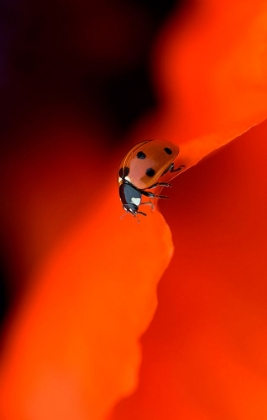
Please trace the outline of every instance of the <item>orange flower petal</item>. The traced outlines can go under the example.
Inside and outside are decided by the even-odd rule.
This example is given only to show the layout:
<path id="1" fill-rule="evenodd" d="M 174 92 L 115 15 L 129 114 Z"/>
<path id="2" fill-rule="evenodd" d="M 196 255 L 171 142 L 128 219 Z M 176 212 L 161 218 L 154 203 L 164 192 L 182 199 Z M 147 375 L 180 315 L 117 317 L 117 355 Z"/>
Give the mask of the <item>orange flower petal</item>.
<path id="1" fill-rule="evenodd" d="M 1 412 L 3 420 L 22 419 L 101 419 L 115 401 L 132 390 L 136 383 L 136 369 L 140 361 L 138 339 L 150 321 L 156 305 L 155 290 L 157 282 L 169 262 L 172 252 L 170 233 L 160 214 L 156 212 L 137 226 L 134 219 L 119 221 L 120 207 L 113 183 L 108 192 L 99 191 L 99 200 L 96 204 L 96 214 L 80 222 L 43 265 L 35 279 L 36 287 L 27 298 L 13 327 L 2 363 L 1 394 Z M 162 43 L 166 52 L 162 60 L 164 107 L 158 116 L 145 124 L 135 132 L 135 138 L 167 138 L 181 144 L 181 155 L 188 166 L 195 164 L 208 153 L 259 122 L 266 116 L 266 6 L 261 2 L 234 5 L 203 1 L 191 21 L 184 19 L 184 25 L 171 25 Z M 199 342 L 201 335 L 197 330 L 181 359 L 188 361 L 195 356 L 194 346 L 197 342 L 203 359 L 206 353 Z M 213 328 L 207 328 L 202 334 L 214 345 Z M 184 252 L 188 250 L 188 262 L 191 255 L 191 238 L 183 242 Z M 184 392 L 187 398 L 183 414 L 190 413 L 192 399 Z M 202 242 L 196 241 L 196 247 L 202 257 Z M 199 235 L 205 236 L 197 223 L 193 225 Z M 155 417 L 160 411 L 161 405 L 155 403 Z M 169 406 L 163 409 L 164 414 L 173 412 Z M 209 381 L 208 388 L 214 399 L 213 389 Z M 225 36 L 225 28 L 229 29 L 236 28 Z M 194 143 L 185 142 L 194 137 Z M 193 395 L 198 395 L 195 385 Z M 182 369 L 178 360 L 177 369 Z M 196 369 L 198 376 L 202 369 Z M 182 47 L 177 54 L 179 43 Z M 191 266 L 193 274 L 196 267 Z"/>
<path id="2" fill-rule="evenodd" d="M 176 253 L 159 292 L 161 305 L 151 327 L 144 337 L 144 359 L 141 371 L 141 382 L 136 394 L 121 403 L 114 414 L 114 419 L 193 419 L 236 418 L 241 419 L 266 418 L 266 376 L 265 371 L 266 327 L 265 255 L 266 251 L 266 187 L 265 182 L 266 124 L 242 137 L 243 144 L 237 142 L 181 177 L 172 190 L 172 206 L 163 204 L 175 236 Z M 132 133 L 132 137 L 143 138 L 151 137 L 166 138 L 180 144 L 181 151 L 177 164 L 193 165 L 209 153 L 233 139 L 267 117 L 267 82 L 266 27 L 267 11 L 265 1 L 230 2 L 200 1 L 193 12 L 182 21 L 174 16 L 161 39 L 154 66 L 157 78 L 161 81 L 160 91 L 163 101 L 161 109 L 138 126 Z M 255 147 L 255 138 L 259 137 Z"/>
<path id="3" fill-rule="evenodd" d="M 267 314 L 266 307 L 267 295 L 266 276 L 267 224 L 266 213 L 267 207 L 266 146 L 267 126 L 267 121 L 230 144 L 210 159 L 206 160 L 179 178 L 179 182 L 174 183 L 169 204 L 162 203 L 163 211 L 172 228 L 175 251 L 173 259 L 160 284 L 159 291 L 159 305 L 156 316 L 142 341 L 144 354 L 138 390 L 134 395 L 119 404 L 112 418 L 118 420 L 175 419 L 179 418 L 188 420 L 203 419 L 265 419 L 267 415 L 266 393 L 267 389 L 266 351 L 267 347 Z"/>
<path id="4" fill-rule="evenodd" d="M 98 201 L 98 211 L 78 223 L 53 253 L 33 281 L 35 286 L 25 301 L 23 307 L 18 311 L 12 332 L 8 339 L 1 367 L 1 391 L 0 411 L 2 420 L 35 419 L 100 419 L 120 397 L 132 391 L 137 381 L 137 369 L 140 363 L 140 352 L 138 340 L 150 322 L 156 307 L 156 286 L 172 255 L 172 244 L 170 232 L 161 214 L 156 211 L 139 223 L 130 215 L 121 220 L 122 211 L 118 196 L 116 183 L 112 182 Z"/>
<path id="5" fill-rule="evenodd" d="M 161 103 L 159 111 L 140 123 L 131 134 L 132 139 L 155 138 L 165 138 L 180 145 L 181 151 L 188 166 L 192 166 L 209 153 L 227 143 L 253 126 L 263 121 L 267 115 L 267 6 L 264 0 L 247 0 L 243 2 L 200 0 L 182 14 L 179 8 L 169 21 L 161 35 L 155 49 L 153 71 L 160 95 Z"/>

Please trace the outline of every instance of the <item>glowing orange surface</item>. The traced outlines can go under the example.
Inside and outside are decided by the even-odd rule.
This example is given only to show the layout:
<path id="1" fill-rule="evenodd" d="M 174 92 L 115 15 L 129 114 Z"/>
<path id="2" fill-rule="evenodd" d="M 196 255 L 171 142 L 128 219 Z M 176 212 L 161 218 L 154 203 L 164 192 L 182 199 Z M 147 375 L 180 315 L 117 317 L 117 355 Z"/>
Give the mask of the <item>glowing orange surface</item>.
<path id="1" fill-rule="evenodd" d="M 123 220 L 119 220 L 122 213 L 115 186 L 110 185 L 114 192 L 94 217 L 84 218 L 56 249 L 35 279 L 36 287 L 25 301 L 15 324 L 15 330 L 8 343 L 7 356 L 3 358 L 1 399 L 3 419 L 14 419 L 20 414 L 21 418 L 43 419 L 52 418 L 64 419 L 101 418 L 119 395 L 129 393 L 136 384 L 137 372 L 140 362 L 140 353 L 138 339 L 151 320 L 156 306 L 156 286 L 172 255 L 172 245 L 170 233 L 160 213 L 155 213 L 138 224 L 133 217 Z"/>
<path id="2" fill-rule="evenodd" d="M 172 231 L 175 250 L 172 261 L 161 280 L 158 292 L 158 309 L 152 323 L 142 339 L 143 359 L 140 374 L 140 384 L 135 394 L 119 404 L 111 420 L 181 419 L 186 420 L 206 419 L 213 420 L 235 419 L 249 420 L 253 418 L 264 420 L 267 415 L 266 393 L 267 389 L 266 351 L 267 345 L 267 289 L 266 282 L 267 222 L 265 217 L 267 209 L 266 144 L 267 126 L 265 122 L 233 142 L 213 156 L 180 176 L 174 183 L 169 202 L 160 205 Z"/>
<path id="3" fill-rule="evenodd" d="M 13 210 L 20 206 L 22 217 L 16 222 L 23 233 L 25 249 L 20 253 L 32 263 L 31 280 L 32 285 L 9 325 L 5 350 L 2 355 L 0 385 L 0 417 L 4 420 L 101 420 L 122 397 L 132 392 L 137 384 L 140 361 L 139 339 L 151 322 L 156 306 L 156 287 L 172 256 L 173 248 L 170 231 L 160 213 L 152 213 L 139 224 L 129 215 L 121 220 L 122 209 L 118 197 L 116 182 L 117 166 L 126 150 L 104 156 L 99 142 L 92 135 L 90 152 L 83 149 L 83 141 L 77 145 L 75 130 L 68 138 L 72 147 L 67 154 L 72 162 L 58 158 L 61 173 L 74 180 L 72 193 L 58 194 L 53 177 L 47 181 L 45 164 L 42 173 L 51 196 L 47 197 L 36 180 L 40 162 L 51 161 L 51 150 L 40 151 L 26 162 L 17 161 L 13 173 L 15 185 L 22 176 L 25 167 L 32 168 L 27 184 L 20 181 L 20 193 L 13 201 Z M 223 419 L 266 419 L 266 298 L 267 201 L 266 190 L 266 122 L 180 177 L 172 191 L 172 200 L 165 204 L 169 223 L 173 233 L 176 252 L 159 290 L 160 307 L 152 326 L 144 338 L 144 361 L 142 366 L 140 387 L 133 397 L 121 403 L 113 415 L 117 419 Z M 155 76 L 162 99 L 161 111 L 136 127 L 130 137 L 140 141 L 146 138 L 166 138 L 181 145 L 181 159 L 190 167 L 208 154 L 265 119 L 267 111 L 266 88 L 266 23 L 267 9 L 264 1 L 223 2 L 199 1 L 193 12 L 179 21 L 174 14 L 164 31 L 155 52 Z M 87 186 L 78 184 L 84 176 L 91 182 L 83 214 L 73 209 L 70 221 L 46 236 L 47 231 L 56 217 L 41 213 L 48 202 L 61 222 L 66 208 L 76 202 L 75 186 L 86 195 Z M 22 191 L 36 194 L 36 200 L 26 201 Z M 25 219 L 34 227 L 28 240 Z M 81 171 L 79 162 L 88 163 L 89 171 Z M 40 237 L 46 237 L 46 247 L 39 249 Z"/>

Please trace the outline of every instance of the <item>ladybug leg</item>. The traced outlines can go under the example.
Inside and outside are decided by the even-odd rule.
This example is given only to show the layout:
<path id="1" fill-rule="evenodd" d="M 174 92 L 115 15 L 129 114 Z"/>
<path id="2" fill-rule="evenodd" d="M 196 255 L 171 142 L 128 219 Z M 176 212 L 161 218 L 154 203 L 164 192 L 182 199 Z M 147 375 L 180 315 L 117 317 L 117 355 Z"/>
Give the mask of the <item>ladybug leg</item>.
<path id="1" fill-rule="evenodd" d="M 147 191 L 142 190 L 142 192 L 140 189 L 141 194 L 145 195 L 145 196 L 154 198 L 169 199 L 169 197 L 164 195 L 157 195 Z"/>
<path id="2" fill-rule="evenodd" d="M 174 163 L 173 163 L 162 173 L 161 177 L 162 176 L 167 173 L 170 172 L 176 172 L 180 171 L 185 168 L 185 165 L 180 165 L 178 168 L 174 169 Z"/>
<path id="3" fill-rule="evenodd" d="M 137 215 L 140 214 L 144 216 L 147 216 L 147 214 L 143 212 L 139 211 L 138 211 L 134 214 L 132 215 L 136 218 L 137 218 L 138 223 L 140 223 L 140 222 Z M 126 215 L 130 213 L 131 212 L 126 211 L 128 212 L 124 212 L 121 216 L 120 219 L 123 219 Z"/>
<path id="4" fill-rule="evenodd" d="M 140 214 L 144 216 L 147 216 L 147 214 L 143 212 L 138 211 L 137 214 Z"/>
<path id="5" fill-rule="evenodd" d="M 142 204 L 141 202 L 139 206 L 142 205 L 150 205 L 152 210 L 154 209 L 154 204 L 151 202 L 142 202 Z"/>
<path id="6" fill-rule="evenodd" d="M 164 182 L 158 182 L 160 183 L 156 183 L 150 186 L 149 189 L 155 188 L 159 186 L 166 187 L 172 187 L 172 185 L 168 183 Z"/>

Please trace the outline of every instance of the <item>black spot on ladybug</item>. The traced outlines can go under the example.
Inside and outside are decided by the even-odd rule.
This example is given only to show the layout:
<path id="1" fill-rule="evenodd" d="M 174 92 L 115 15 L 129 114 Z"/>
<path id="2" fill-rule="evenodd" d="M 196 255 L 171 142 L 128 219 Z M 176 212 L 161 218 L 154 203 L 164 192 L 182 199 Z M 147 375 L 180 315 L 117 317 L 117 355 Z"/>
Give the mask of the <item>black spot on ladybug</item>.
<path id="1" fill-rule="evenodd" d="M 140 159 L 145 159 L 146 158 L 146 154 L 142 151 L 141 151 L 137 153 L 137 158 Z"/>
<path id="2" fill-rule="evenodd" d="M 129 175 L 130 169 L 127 167 L 123 167 L 119 169 L 119 177 L 123 179 L 124 178 Z"/>
<path id="3" fill-rule="evenodd" d="M 169 155 L 173 154 L 172 153 L 172 150 L 170 148 L 166 147 L 165 149 L 164 147 L 164 151 Z"/>
<path id="4" fill-rule="evenodd" d="M 148 168 L 146 171 L 146 175 L 149 177 L 153 177 L 155 174 L 155 170 L 152 168 Z"/>

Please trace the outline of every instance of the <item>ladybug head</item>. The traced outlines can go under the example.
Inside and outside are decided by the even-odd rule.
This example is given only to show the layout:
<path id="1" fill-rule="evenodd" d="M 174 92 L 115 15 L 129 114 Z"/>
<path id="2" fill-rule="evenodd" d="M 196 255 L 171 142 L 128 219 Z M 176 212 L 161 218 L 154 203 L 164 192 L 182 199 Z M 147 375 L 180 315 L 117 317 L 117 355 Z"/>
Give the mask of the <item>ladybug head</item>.
<path id="1" fill-rule="evenodd" d="M 125 182 L 120 185 L 119 189 L 119 193 L 120 197 L 124 210 L 130 213 L 135 216 L 138 214 L 146 215 L 145 213 L 137 211 L 139 210 L 139 206 L 141 202 L 141 192 L 137 189 L 131 184 L 126 182 Z"/>

